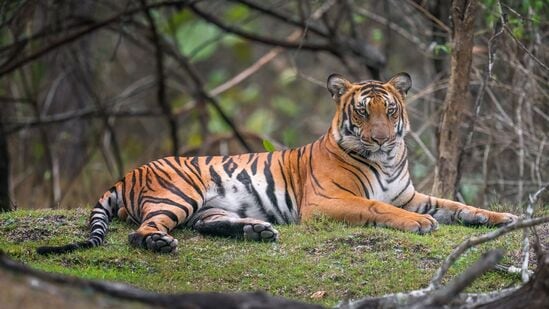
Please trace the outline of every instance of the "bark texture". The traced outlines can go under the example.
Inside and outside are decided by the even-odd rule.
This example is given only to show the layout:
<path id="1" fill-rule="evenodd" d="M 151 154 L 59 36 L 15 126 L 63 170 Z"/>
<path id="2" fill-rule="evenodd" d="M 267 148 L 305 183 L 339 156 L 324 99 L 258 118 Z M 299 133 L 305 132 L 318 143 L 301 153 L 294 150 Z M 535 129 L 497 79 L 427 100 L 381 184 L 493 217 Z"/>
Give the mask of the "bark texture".
<path id="1" fill-rule="evenodd" d="M 466 111 L 470 110 L 473 103 L 469 91 L 470 74 L 471 68 L 475 18 L 478 5 L 478 0 L 453 0 L 451 6 L 452 36 L 451 67 L 450 76 L 447 93 L 444 102 L 444 108 L 438 130 L 438 159 L 435 171 L 435 176 L 432 191 L 432 195 L 454 199 L 460 177 L 458 166 L 462 150 L 461 146 L 466 138 L 461 125 L 466 121 Z"/>
<path id="2" fill-rule="evenodd" d="M 9 156 L 7 142 L 7 136 L 4 134 L 3 127 L 1 120 L 0 121 L 0 212 L 8 211 L 11 210 L 11 205 L 9 193 Z"/>

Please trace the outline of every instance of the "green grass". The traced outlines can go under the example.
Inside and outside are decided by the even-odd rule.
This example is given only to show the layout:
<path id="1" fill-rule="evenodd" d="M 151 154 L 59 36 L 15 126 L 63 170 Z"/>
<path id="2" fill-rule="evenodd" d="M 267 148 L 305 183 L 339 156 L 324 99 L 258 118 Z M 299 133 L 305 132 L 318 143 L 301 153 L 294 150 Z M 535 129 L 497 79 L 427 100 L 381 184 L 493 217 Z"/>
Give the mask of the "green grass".
<path id="1" fill-rule="evenodd" d="M 322 218 L 306 224 L 276 227 L 282 235 L 278 243 L 261 243 L 213 237 L 204 237 L 191 230 L 179 229 L 172 234 L 179 240 L 179 251 L 175 254 L 161 255 L 130 247 L 127 242 L 127 236 L 135 226 L 116 221 L 111 224 L 105 245 L 98 248 L 53 256 L 40 256 L 35 253 L 35 248 L 41 245 L 59 245 L 84 239 L 87 234 L 86 222 L 89 210 L 70 210 L 17 211 L 0 215 L 0 248 L 16 259 L 38 269 L 86 278 L 124 282 L 145 289 L 160 292 L 209 291 L 237 292 L 263 290 L 274 295 L 332 306 L 342 299 L 382 295 L 387 293 L 402 292 L 425 287 L 442 260 L 455 246 L 468 237 L 488 232 L 489 228 L 475 228 L 460 226 L 441 226 L 439 230 L 429 235 L 418 235 L 381 228 L 354 227 Z M 452 277 L 466 268 L 489 248 L 504 248 L 507 252 L 504 262 L 510 263 L 519 251 L 521 232 L 515 232 L 487 245 L 472 249 L 453 266 L 448 277 Z M 499 289 L 518 282 L 517 276 L 496 272 L 489 272 L 476 281 L 468 291 L 474 292 Z M 318 290 L 327 291 L 324 298 L 315 300 L 309 297 Z"/>

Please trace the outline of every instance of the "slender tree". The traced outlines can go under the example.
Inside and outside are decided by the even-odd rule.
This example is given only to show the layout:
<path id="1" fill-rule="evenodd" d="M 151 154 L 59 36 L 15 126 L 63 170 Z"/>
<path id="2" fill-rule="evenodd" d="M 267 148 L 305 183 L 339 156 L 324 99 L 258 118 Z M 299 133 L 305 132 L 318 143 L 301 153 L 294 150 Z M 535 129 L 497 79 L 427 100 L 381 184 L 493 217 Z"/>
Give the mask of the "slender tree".
<path id="1" fill-rule="evenodd" d="M 478 5 L 478 0 L 453 0 L 451 6 L 451 21 L 452 25 L 451 42 L 452 43 L 450 76 L 447 93 L 444 102 L 444 108 L 438 128 L 438 159 L 435 171 L 435 176 L 432 193 L 442 197 L 455 197 L 460 175 L 458 168 L 462 150 L 461 146 L 465 138 L 461 125 L 466 121 L 466 112 L 471 109 L 473 103 L 469 90 L 470 74 L 471 68 L 475 18 Z"/>

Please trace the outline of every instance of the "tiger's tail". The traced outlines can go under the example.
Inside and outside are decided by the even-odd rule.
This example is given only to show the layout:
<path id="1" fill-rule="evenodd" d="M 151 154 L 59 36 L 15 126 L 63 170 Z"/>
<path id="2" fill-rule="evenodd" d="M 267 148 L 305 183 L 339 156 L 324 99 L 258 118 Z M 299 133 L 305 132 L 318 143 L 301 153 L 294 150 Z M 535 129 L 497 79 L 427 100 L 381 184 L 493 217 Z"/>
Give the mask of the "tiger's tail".
<path id="1" fill-rule="evenodd" d="M 98 246 L 103 243 L 107 230 L 109 224 L 113 217 L 116 216 L 120 205 L 120 201 L 117 188 L 121 188 L 122 183 L 119 182 L 106 192 L 102 196 L 92 210 L 89 221 L 90 235 L 87 240 L 73 243 L 61 246 L 45 246 L 36 248 L 37 253 L 43 255 L 68 253 L 80 249 L 86 249 Z"/>

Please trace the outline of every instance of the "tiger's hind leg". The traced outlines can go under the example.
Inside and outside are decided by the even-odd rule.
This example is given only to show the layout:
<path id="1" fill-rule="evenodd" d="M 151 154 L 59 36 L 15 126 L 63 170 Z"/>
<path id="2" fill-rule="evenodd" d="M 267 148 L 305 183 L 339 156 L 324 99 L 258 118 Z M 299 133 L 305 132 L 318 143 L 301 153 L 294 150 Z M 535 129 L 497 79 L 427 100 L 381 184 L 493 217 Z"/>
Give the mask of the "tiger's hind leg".
<path id="1" fill-rule="evenodd" d="M 279 232 L 268 222 L 251 218 L 241 218 L 238 214 L 217 208 L 211 208 L 203 210 L 196 214 L 190 225 L 201 234 L 238 238 L 242 238 L 247 240 L 264 241 L 276 241 L 279 236 Z"/>

